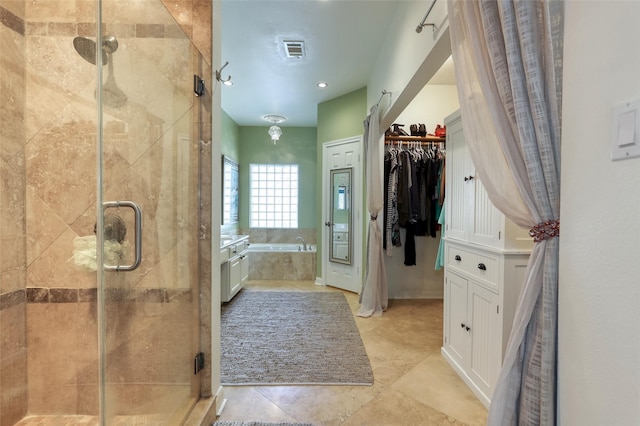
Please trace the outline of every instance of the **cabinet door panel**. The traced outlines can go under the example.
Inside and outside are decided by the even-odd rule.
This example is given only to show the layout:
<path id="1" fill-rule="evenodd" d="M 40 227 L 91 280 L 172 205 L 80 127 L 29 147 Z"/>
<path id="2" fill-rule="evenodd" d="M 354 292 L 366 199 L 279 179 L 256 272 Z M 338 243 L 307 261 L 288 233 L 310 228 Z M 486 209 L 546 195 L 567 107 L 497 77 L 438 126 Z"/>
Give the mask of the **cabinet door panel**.
<path id="1" fill-rule="evenodd" d="M 464 367 L 467 361 L 468 345 L 469 344 L 468 333 L 466 329 L 467 324 L 466 320 L 467 312 L 467 280 L 453 273 L 447 274 L 447 292 L 446 297 L 449 316 L 447 335 L 447 345 L 449 354 L 462 366 Z"/>
<path id="2" fill-rule="evenodd" d="M 474 382 L 487 396 L 491 397 L 491 388 L 495 380 L 495 366 L 500 365 L 501 347 L 499 340 L 500 319 L 497 309 L 497 302 L 498 296 L 477 284 L 469 282 L 468 318 L 471 324 L 470 337 L 471 342 L 469 374 Z"/>
<path id="3" fill-rule="evenodd" d="M 475 179 L 474 198 L 473 224 L 470 230 L 469 240 L 476 243 L 491 246 L 498 246 L 499 242 L 499 237 L 503 237 L 499 233 L 502 225 L 501 220 L 503 216 L 494 206 L 490 200 L 486 191 L 479 179 Z"/>
<path id="4" fill-rule="evenodd" d="M 460 120 L 457 125 L 449 125 L 447 136 L 447 151 L 446 182 L 447 196 L 445 200 L 447 204 L 445 213 L 446 217 L 446 235 L 451 238 L 460 239 L 465 239 L 465 230 L 467 226 L 466 221 L 467 213 L 465 213 L 465 201 L 468 183 L 464 178 L 466 171 L 466 158 L 468 155 Z"/>

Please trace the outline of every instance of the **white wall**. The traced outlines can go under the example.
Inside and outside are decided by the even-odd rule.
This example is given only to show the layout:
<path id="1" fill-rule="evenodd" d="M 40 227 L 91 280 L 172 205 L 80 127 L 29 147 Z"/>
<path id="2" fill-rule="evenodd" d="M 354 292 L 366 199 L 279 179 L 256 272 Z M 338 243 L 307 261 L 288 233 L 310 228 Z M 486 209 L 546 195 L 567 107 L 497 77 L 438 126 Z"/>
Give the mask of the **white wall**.
<path id="1" fill-rule="evenodd" d="M 614 162 L 610 160 L 611 107 L 623 101 L 640 98 L 640 1 L 570 1 L 565 3 L 565 35 L 562 158 L 562 182 L 559 297 L 559 356 L 558 375 L 559 391 L 558 412 L 559 424 L 568 426 L 611 425 L 640 425 L 640 158 Z"/>
<path id="2" fill-rule="evenodd" d="M 437 124 L 444 125 L 444 118 L 459 109 L 459 104 L 457 88 L 455 85 L 428 85 L 422 89 L 411 103 L 406 108 L 394 121 L 396 123 L 405 124 L 403 129 L 410 134 L 409 124 L 422 123 L 426 124 L 427 132 L 433 133 Z"/>
<path id="3" fill-rule="evenodd" d="M 432 2 L 421 0 L 416 1 L 402 0 L 389 31 L 367 86 L 368 106 L 372 105 L 379 101 L 382 90 L 392 91 L 391 104 L 387 95 L 380 104 L 384 111 L 380 128 L 386 128 L 412 101 L 451 54 L 448 32 L 448 22 L 446 1 L 437 1 L 427 19 L 427 23 L 434 23 L 438 26 L 435 31 L 430 27 L 425 27 L 421 33 L 416 33 L 415 29 L 427 11 Z"/>

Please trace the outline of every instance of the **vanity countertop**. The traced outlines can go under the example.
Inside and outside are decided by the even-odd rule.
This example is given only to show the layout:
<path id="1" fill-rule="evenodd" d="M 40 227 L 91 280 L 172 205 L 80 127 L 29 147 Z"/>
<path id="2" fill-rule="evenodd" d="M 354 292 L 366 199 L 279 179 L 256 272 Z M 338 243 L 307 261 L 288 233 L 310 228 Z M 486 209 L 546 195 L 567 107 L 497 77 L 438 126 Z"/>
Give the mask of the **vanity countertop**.
<path id="1" fill-rule="evenodd" d="M 228 247 L 236 243 L 249 239 L 249 235 L 224 235 L 224 234 L 220 236 L 220 248 L 223 249 L 223 248 Z"/>

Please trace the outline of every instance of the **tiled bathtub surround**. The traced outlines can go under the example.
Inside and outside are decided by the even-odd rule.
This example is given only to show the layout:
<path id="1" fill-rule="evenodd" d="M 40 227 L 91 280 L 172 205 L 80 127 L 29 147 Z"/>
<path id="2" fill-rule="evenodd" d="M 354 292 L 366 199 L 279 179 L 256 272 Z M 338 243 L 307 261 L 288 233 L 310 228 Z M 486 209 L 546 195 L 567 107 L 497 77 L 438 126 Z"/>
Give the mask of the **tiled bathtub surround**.
<path id="1" fill-rule="evenodd" d="M 278 253 L 254 252 L 249 252 L 249 280 L 315 280 L 316 268 L 316 256 L 315 252 Z M 297 238 L 302 237 L 307 245 L 317 245 L 316 229 L 283 229 L 261 228 L 242 229 L 242 235 L 249 235 L 249 243 L 280 243 L 297 244 L 302 243 Z"/>

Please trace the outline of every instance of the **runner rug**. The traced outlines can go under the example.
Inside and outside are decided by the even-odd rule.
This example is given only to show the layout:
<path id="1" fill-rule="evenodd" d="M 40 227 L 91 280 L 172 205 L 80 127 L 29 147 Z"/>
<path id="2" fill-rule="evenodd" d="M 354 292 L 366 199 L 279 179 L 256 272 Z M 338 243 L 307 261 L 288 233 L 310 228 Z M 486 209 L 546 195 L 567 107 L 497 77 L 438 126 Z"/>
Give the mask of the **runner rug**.
<path id="1" fill-rule="evenodd" d="M 243 290 L 230 302 L 222 306 L 221 321 L 221 382 L 225 385 L 278 385 L 301 384 L 341 385 L 373 385 L 373 373 L 351 310 L 344 295 L 336 292 L 291 292 Z"/>

